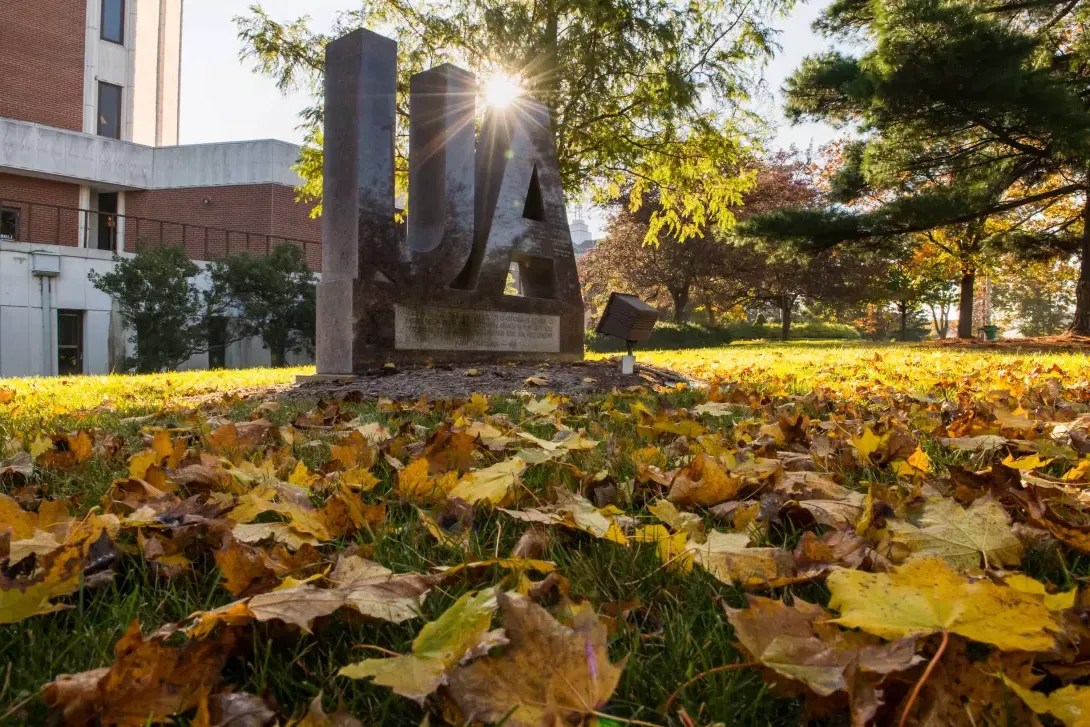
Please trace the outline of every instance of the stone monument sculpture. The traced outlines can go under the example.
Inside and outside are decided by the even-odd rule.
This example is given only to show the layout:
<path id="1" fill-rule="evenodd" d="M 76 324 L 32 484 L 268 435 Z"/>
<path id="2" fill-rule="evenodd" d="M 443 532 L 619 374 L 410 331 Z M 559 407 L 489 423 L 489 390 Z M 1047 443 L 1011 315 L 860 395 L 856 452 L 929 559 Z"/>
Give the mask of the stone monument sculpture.
<path id="1" fill-rule="evenodd" d="M 319 374 L 357 374 L 388 362 L 515 360 L 577 360 L 583 358 L 583 306 L 548 111 L 544 105 L 525 96 L 509 107 L 488 110 L 477 138 L 474 121 L 477 84 L 474 75 L 448 63 L 412 76 L 410 85 L 408 216 L 405 225 L 395 223 L 394 152 L 397 43 L 373 32 L 361 29 L 331 42 L 326 50 L 322 280 L 317 291 L 317 369 Z M 511 263 L 517 264 L 521 295 L 504 295 Z"/>

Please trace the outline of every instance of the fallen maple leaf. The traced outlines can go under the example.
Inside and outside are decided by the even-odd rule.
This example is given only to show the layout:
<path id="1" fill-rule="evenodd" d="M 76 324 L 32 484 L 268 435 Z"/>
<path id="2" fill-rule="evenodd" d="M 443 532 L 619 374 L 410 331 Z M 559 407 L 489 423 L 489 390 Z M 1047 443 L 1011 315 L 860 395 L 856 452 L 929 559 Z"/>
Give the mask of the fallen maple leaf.
<path id="1" fill-rule="evenodd" d="M 795 575 L 796 570 L 793 557 L 789 551 L 773 547 L 748 548 L 749 536 L 743 533 L 726 533 L 712 530 L 707 535 L 704 543 L 690 546 L 695 563 L 723 582 L 738 585 L 744 588 L 759 588 L 773 586 L 778 580 L 790 578 Z"/>
<path id="2" fill-rule="evenodd" d="M 830 616 L 820 607 L 795 598 L 791 607 L 778 600 L 748 596 L 748 608 L 742 609 L 724 608 L 738 640 L 754 659 L 779 674 L 803 683 L 820 696 L 827 697 L 839 691 L 847 692 L 852 704 L 853 713 L 864 710 L 872 714 L 880 703 L 873 693 L 885 675 L 910 669 L 923 659 L 916 655 L 916 638 L 908 638 L 884 644 L 873 638 L 847 638 L 841 633 L 829 633 L 828 627 L 817 630 Z"/>
<path id="3" fill-rule="evenodd" d="M 337 712 L 333 714 L 328 714 L 323 710 L 321 693 L 311 701 L 305 715 L 301 719 L 289 721 L 286 727 L 363 727 L 363 723 L 359 720 L 344 712 Z"/>
<path id="4" fill-rule="evenodd" d="M 1035 713 L 1051 715 L 1068 727 L 1087 727 L 1090 723 L 1090 687 L 1074 685 L 1070 685 L 1054 690 L 1047 695 L 1025 688 L 1003 674 L 1003 682 L 1022 699 Z"/>
<path id="5" fill-rule="evenodd" d="M 190 639 L 179 646 L 166 646 L 167 639 L 174 633 L 163 629 L 146 639 L 141 636 L 140 622 L 132 621 L 124 636 L 115 645 L 116 662 L 108 667 L 72 675 L 63 674 L 43 688 L 44 701 L 51 707 L 60 708 L 67 724 L 85 724 L 97 719 L 101 724 L 125 727 L 141 727 L 149 723 L 167 720 L 173 715 L 197 707 L 206 692 L 220 682 L 222 669 L 234 640 L 229 633 L 217 640 Z"/>
<path id="6" fill-rule="evenodd" d="M 669 501 L 679 505 L 713 506 L 731 498 L 741 490 L 743 485 L 742 479 L 728 474 L 718 462 L 711 456 L 701 453 L 694 457 L 690 464 L 681 470 L 673 480 L 668 497 Z"/>
<path id="7" fill-rule="evenodd" d="M 496 593 L 492 590 L 465 593 L 435 621 L 426 623 L 413 641 L 411 654 L 382 659 L 378 658 L 369 659 L 341 668 L 337 674 L 354 679 L 373 677 L 376 684 L 389 687 L 396 693 L 423 703 L 424 699 L 445 683 L 448 671 L 464 659 L 486 652 L 490 646 L 505 643 L 496 633 L 489 633 L 492 616 L 497 607 Z"/>
<path id="8" fill-rule="evenodd" d="M 966 509 L 952 499 L 938 498 L 926 501 L 915 523 L 889 520 L 888 527 L 894 541 L 904 543 L 916 556 L 938 556 L 961 568 L 994 567 L 1019 564 L 1025 547 L 1012 532 L 1009 515 L 999 503 L 987 496 L 976 500 Z"/>
<path id="9" fill-rule="evenodd" d="M 831 594 L 829 606 L 842 613 L 835 623 L 890 639 L 919 636 L 946 631 L 1005 650 L 1046 651 L 1053 648 L 1056 634 L 1063 628 L 1043 602 L 1043 596 L 1027 593 L 984 579 L 975 581 L 956 573 L 944 558 L 915 558 L 887 573 L 866 573 L 855 570 L 839 569 L 830 574 L 826 582 Z"/>
<path id="10" fill-rule="evenodd" d="M 519 481 L 519 477 L 526 467 L 526 462 L 515 456 L 484 469 L 466 473 L 448 493 L 451 498 L 459 498 L 470 503 L 485 501 L 498 504 L 504 501 Z"/>
<path id="11" fill-rule="evenodd" d="M 558 622 L 545 610 L 527 598 L 501 593 L 498 597 L 503 627 L 509 643 L 500 656 L 485 656 L 448 674 L 448 688 L 464 719 L 470 721 L 503 722 L 510 727 L 538 727 L 545 724 L 565 724 L 599 709 L 606 703 L 617 686 L 624 665 L 610 662 L 607 645 L 607 630 L 592 610 L 579 610 L 570 628 Z"/>

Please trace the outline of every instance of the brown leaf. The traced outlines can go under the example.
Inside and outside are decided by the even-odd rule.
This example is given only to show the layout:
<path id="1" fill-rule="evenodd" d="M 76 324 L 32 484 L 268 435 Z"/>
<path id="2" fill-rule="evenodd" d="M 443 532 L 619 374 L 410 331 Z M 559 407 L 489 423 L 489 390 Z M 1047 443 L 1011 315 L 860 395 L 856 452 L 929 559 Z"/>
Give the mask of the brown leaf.
<path id="1" fill-rule="evenodd" d="M 215 694 L 209 697 L 206 704 L 198 707 L 198 718 L 205 707 L 208 719 L 203 726 L 195 717 L 192 727 L 266 727 L 278 716 L 264 698 L 246 692 Z"/>
<path id="2" fill-rule="evenodd" d="M 157 632 L 145 640 L 141 634 L 139 621 L 135 620 L 115 646 L 115 663 L 109 667 L 73 675 L 61 675 L 43 688 L 43 698 L 49 707 L 61 710 L 68 724 L 82 724 L 97 718 L 101 724 L 125 727 L 141 727 L 149 722 L 161 721 L 199 705 L 202 693 L 215 687 L 221 681 L 221 671 L 234 641 L 229 632 L 216 641 L 189 639 L 179 646 L 167 646 L 166 641 L 174 632 Z"/>
<path id="3" fill-rule="evenodd" d="M 298 720 L 291 720 L 286 727 L 363 727 L 363 723 L 359 720 L 344 712 L 337 712 L 333 714 L 327 714 L 322 707 L 321 693 L 310 704 L 307 713 Z"/>
<path id="4" fill-rule="evenodd" d="M 545 610 L 528 599 L 502 593 L 498 596 L 504 630 L 510 643 L 500 656 L 485 656 L 449 674 L 449 687 L 451 695 L 465 719 L 493 722 L 506 718 L 504 724 L 513 727 L 535 727 L 546 724 L 570 724 L 577 717 L 584 717 L 591 711 L 600 709 L 610 698 L 619 680 L 624 665 L 610 663 L 606 641 L 606 628 L 592 611 L 581 610 L 570 628 L 559 623 Z"/>
<path id="5" fill-rule="evenodd" d="M 865 718 L 854 720 L 858 725 L 868 721 L 881 704 L 876 688 L 888 674 L 909 669 L 923 660 L 915 654 L 916 639 L 910 638 L 883 644 L 876 638 L 841 631 L 823 622 L 830 618 L 820 607 L 795 598 L 793 606 L 788 606 L 780 600 L 748 596 L 748 609 L 724 608 L 736 636 L 751 656 L 776 674 L 804 684 L 818 696 L 827 697 L 838 692 L 847 692 L 854 713 Z"/>

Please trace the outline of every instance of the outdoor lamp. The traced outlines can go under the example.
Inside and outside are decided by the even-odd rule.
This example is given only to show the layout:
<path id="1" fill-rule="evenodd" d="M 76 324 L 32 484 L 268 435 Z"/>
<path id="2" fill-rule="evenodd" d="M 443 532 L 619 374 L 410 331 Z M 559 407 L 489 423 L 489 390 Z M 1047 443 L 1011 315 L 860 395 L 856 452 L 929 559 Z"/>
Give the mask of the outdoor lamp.
<path id="1" fill-rule="evenodd" d="M 623 339 L 627 343 L 628 354 L 621 359 L 622 374 L 632 374 L 634 370 L 633 344 L 648 341 L 659 316 L 658 311 L 635 295 L 612 292 L 596 329 L 599 334 L 612 336 Z"/>

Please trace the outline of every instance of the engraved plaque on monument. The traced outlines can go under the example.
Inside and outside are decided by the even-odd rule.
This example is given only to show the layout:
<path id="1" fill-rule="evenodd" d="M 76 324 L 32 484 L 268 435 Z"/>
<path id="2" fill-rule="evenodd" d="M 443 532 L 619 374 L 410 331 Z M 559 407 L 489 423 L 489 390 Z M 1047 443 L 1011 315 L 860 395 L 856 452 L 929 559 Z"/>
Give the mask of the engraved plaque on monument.
<path id="1" fill-rule="evenodd" d="M 326 50 L 323 275 L 318 289 L 317 364 L 318 374 L 356 374 L 390 361 L 579 360 L 583 355 L 583 307 L 547 107 L 529 97 L 487 112 L 478 139 L 474 130 L 476 78 L 449 63 L 415 75 L 410 81 L 408 224 L 395 224 L 393 150 L 395 124 L 396 42 L 361 29 L 330 43 Z M 511 264 L 517 265 L 521 296 L 504 294 Z"/>

